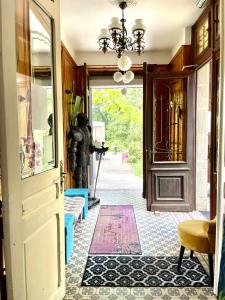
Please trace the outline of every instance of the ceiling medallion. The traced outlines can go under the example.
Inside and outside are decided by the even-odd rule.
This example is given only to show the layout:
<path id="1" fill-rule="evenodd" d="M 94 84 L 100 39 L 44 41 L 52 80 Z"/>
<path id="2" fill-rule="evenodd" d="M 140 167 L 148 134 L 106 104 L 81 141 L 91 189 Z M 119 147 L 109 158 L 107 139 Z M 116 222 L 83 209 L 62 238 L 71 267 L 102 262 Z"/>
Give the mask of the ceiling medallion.
<path id="1" fill-rule="evenodd" d="M 115 17 L 111 19 L 111 23 L 108 27 L 108 29 L 105 28 L 101 30 L 101 32 L 98 38 L 99 49 L 106 53 L 110 49 L 116 51 L 118 58 L 120 58 L 122 54 L 126 51 L 130 51 L 137 52 L 139 55 L 144 51 L 145 43 L 143 38 L 145 33 L 146 28 L 145 27 L 142 19 L 136 19 L 134 25 L 132 29 L 133 38 L 129 37 L 125 25 L 126 20 L 124 16 L 124 10 L 129 6 L 134 5 L 139 1 L 135 0 L 120 1 L 118 0 L 111 0 L 111 3 L 116 4 L 121 8 L 122 12 L 122 17 L 119 21 L 119 18 Z"/>
<path id="2" fill-rule="evenodd" d="M 140 0 L 128 0 L 126 1 L 127 7 L 128 7 L 136 5 L 139 1 Z M 110 0 L 109 2 L 113 4 L 114 5 L 118 6 L 123 2 L 125 1 L 123 0 Z"/>

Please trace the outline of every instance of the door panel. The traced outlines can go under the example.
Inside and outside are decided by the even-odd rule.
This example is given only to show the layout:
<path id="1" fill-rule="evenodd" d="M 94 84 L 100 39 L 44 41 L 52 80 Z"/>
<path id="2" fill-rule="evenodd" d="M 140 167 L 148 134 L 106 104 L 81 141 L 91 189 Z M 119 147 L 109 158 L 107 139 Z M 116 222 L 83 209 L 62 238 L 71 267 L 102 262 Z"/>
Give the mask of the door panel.
<path id="1" fill-rule="evenodd" d="M 148 210 L 179 211 L 189 211 L 195 208 L 195 204 L 194 198 L 195 192 L 194 169 L 195 139 L 195 118 L 194 89 L 194 76 L 186 72 L 159 73 L 147 72 L 147 91 L 145 127 L 146 149 L 145 148 L 146 158 L 147 198 Z"/>
<path id="2" fill-rule="evenodd" d="M 61 93 L 61 51 L 59 9 L 59 1 L 42 0 L 38 2 L 25 0 L 18 0 L 6 1 L 2 0 L 1 5 L 1 76 L 0 80 L 1 88 L 0 126 L 1 134 L 1 162 L 3 182 L 4 222 L 4 241 L 6 265 L 8 299 L 27 300 L 33 299 L 37 300 L 62 299 L 65 292 L 64 220 L 63 197 L 63 189 L 60 178 L 60 162 L 63 158 L 62 106 Z M 53 65 L 38 63 L 38 58 L 43 57 L 45 51 L 41 48 L 40 39 L 48 46 L 52 43 L 53 51 Z M 29 7 L 34 7 L 36 19 L 42 25 L 42 29 L 35 30 L 29 19 Z M 50 94 L 46 91 L 53 83 L 54 89 Z M 55 116 L 50 123 L 48 118 L 54 112 Z M 37 101 L 32 108 L 32 101 Z M 53 26 L 49 27 L 48 19 Z M 45 61 L 49 61 L 45 56 Z"/>

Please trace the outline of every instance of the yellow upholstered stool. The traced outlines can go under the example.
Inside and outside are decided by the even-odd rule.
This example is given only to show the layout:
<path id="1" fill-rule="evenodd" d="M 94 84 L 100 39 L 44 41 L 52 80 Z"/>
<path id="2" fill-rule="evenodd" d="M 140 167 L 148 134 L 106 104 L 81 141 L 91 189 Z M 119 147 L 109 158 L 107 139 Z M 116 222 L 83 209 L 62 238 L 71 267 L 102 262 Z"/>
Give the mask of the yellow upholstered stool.
<path id="1" fill-rule="evenodd" d="M 181 271 L 180 270 L 185 249 L 186 248 L 191 249 L 191 259 L 194 251 L 208 254 L 209 267 L 211 282 L 213 285 L 213 255 L 215 252 L 215 243 L 216 223 L 216 219 L 212 220 L 189 220 L 179 223 L 178 228 L 178 235 L 181 245 L 177 271 Z"/>

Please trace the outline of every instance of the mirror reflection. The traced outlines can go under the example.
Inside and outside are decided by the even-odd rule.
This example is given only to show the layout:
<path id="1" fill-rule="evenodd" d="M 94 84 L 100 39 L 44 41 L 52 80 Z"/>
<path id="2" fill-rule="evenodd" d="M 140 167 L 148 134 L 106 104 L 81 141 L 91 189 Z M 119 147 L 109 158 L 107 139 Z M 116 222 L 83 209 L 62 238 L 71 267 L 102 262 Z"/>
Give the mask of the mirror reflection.
<path id="1" fill-rule="evenodd" d="M 186 157 L 185 150 L 186 132 L 185 134 L 186 110 L 186 92 L 187 84 L 186 79 L 181 78 L 177 79 L 170 79 L 155 79 L 153 84 L 154 86 L 154 90 L 153 129 L 154 127 L 153 136 L 153 155 L 154 161 L 185 161 Z"/>
<path id="2" fill-rule="evenodd" d="M 52 19 L 33 1 L 29 1 L 29 17 L 27 27 L 27 34 L 19 33 L 18 39 L 20 39 L 22 34 L 23 42 L 25 38 L 28 45 L 26 51 L 21 51 L 22 43 L 18 42 L 18 48 L 19 58 L 18 62 L 17 85 L 19 108 L 20 137 L 21 173 L 23 178 L 31 176 L 53 168 L 55 166 L 54 125 L 54 99 L 53 76 L 52 34 Z"/>

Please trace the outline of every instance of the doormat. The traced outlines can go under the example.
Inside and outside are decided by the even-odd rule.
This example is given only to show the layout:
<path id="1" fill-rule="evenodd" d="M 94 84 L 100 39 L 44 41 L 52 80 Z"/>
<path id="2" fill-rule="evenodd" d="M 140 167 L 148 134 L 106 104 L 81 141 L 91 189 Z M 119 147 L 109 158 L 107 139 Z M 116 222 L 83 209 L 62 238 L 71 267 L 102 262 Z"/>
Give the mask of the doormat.
<path id="1" fill-rule="evenodd" d="M 162 256 L 158 257 L 146 256 L 89 256 L 87 262 L 82 281 L 82 286 L 93 286 L 97 287 L 101 286 L 120 287 L 199 287 L 210 286 L 210 281 L 209 277 L 196 256 L 192 258 L 184 257 L 182 263 L 181 272 L 177 273 L 178 257 L 173 256 L 171 257 Z"/>
<path id="2" fill-rule="evenodd" d="M 141 254 L 141 248 L 137 228 L 133 206 L 131 205 L 102 205 L 100 209 L 91 244 L 89 252 L 91 254 Z"/>

